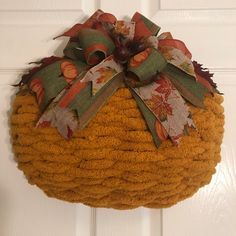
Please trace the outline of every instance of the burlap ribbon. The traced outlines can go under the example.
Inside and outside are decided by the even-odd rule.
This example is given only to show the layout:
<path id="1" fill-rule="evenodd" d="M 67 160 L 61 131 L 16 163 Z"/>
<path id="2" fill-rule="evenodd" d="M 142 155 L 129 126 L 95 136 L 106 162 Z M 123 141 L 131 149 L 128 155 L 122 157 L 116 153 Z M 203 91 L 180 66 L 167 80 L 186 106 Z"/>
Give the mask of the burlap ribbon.
<path id="1" fill-rule="evenodd" d="M 66 138 L 70 138 L 77 128 L 83 129 L 113 93 L 119 88 L 125 86 L 129 87 L 146 121 L 157 147 L 161 142 L 169 137 L 175 143 L 179 143 L 181 136 L 187 133 L 188 127 L 195 127 L 185 101 L 186 100 L 196 106 L 203 107 L 204 93 L 215 91 L 215 85 L 201 75 L 201 65 L 191 61 L 191 54 L 182 41 L 173 39 L 170 33 L 163 33 L 157 37 L 160 27 L 149 20 L 139 13 L 135 13 L 130 21 L 119 21 L 111 14 L 98 10 L 84 24 L 77 24 L 60 36 L 66 36 L 71 37 L 64 51 L 64 58 L 54 57 L 46 58 L 38 63 L 42 64 L 23 76 L 21 84 L 28 83 L 30 89 L 36 93 L 38 103 L 43 114 L 37 123 L 38 127 L 54 126 Z"/>

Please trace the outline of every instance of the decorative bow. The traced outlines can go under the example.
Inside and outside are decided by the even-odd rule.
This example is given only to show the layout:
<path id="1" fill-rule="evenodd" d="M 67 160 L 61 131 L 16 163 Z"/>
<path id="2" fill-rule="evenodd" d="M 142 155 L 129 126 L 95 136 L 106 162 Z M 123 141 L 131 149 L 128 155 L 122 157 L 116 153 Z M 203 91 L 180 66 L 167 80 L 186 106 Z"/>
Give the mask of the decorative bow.
<path id="1" fill-rule="evenodd" d="M 175 144 L 179 143 L 181 136 L 188 132 L 188 127 L 195 127 L 185 100 L 198 107 L 203 107 L 204 93 L 217 91 L 216 86 L 211 79 L 213 74 L 196 62 L 191 62 L 191 54 L 182 41 L 173 39 L 170 33 L 162 33 L 159 37 L 155 37 L 161 28 L 139 13 L 135 13 L 131 21 L 121 21 L 111 14 L 98 10 L 84 24 L 77 24 L 60 36 L 69 36 L 70 40 L 64 50 L 64 58 L 54 57 L 45 58 L 39 62 L 41 65 L 32 69 L 27 74 L 23 75 L 20 85 L 26 84 L 36 95 L 40 109 L 43 113 L 37 124 L 38 127 L 54 126 L 66 138 L 70 138 L 77 128 L 83 129 L 91 119 L 117 89 L 125 86 L 129 88 L 139 108 L 145 119 L 156 145 L 160 146 L 161 142 L 169 137 Z"/>

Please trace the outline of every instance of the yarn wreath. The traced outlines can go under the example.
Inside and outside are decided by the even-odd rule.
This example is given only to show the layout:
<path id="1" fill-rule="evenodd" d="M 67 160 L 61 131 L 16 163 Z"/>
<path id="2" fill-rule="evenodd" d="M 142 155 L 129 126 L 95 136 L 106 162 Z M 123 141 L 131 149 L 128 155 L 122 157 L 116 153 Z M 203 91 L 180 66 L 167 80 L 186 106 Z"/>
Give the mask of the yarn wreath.
<path id="1" fill-rule="evenodd" d="M 190 105 L 194 121 L 198 127 L 198 131 L 192 129 L 189 136 L 184 136 L 179 146 L 174 146 L 169 139 L 164 141 L 158 149 L 155 145 L 152 137 L 130 92 L 126 87 L 117 91 L 103 108 L 97 114 L 93 121 L 84 130 L 75 132 L 73 139 L 67 141 L 60 136 L 54 127 L 39 129 L 34 127 L 40 114 L 35 97 L 29 94 L 23 96 L 17 95 L 14 102 L 11 123 L 13 146 L 19 169 L 23 171 L 30 184 L 36 185 L 40 188 L 49 196 L 71 202 L 78 202 L 95 207 L 103 207 L 121 209 L 129 209 L 141 206 L 156 208 L 170 207 L 180 201 L 193 195 L 201 187 L 209 183 L 217 165 L 220 160 L 220 145 L 222 141 L 224 119 L 222 103 L 222 95 L 206 96 L 204 103 L 207 109 L 200 109 Z"/>
<path id="2" fill-rule="evenodd" d="M 86 45 L 84 47 L 87 65 L 73 57 L 76 39 L 75 34 L 80 33 L 79 43 L 88 36 L 90 41 L 94 33 L 110 44 L 109 40 L 103 38 L 108 34 L 103 32 L 118 24 L 121 29 L 124 25 L 139 35 L 154 30 L 156 35 L 158 27 L 138 13 L 132 18 L 135 22 L 119 22 L 111 15 L 98 10 L 86 23 L 76 25 L 62 35 L 71 37 L 63 58 L 54 57 L 43 59 L 40 66 L 34 68 L 27 74 L 23 75 L 19 91 L 14 99 L 11 117 L 11 131 L 13 147 L 18 168 L 23 171 L 30 184 L 36 185 L 45 192 L 47 196 L 71 202 L 76 202 L 95 207 L 103 207 L 119 209 L 129 209 L 141 206 L 152 208 L 160 208 L 172 206 L 178 202 L 191 196 L 201 187 L 209 183 L 220 159 L 220 150 L 224 129 L 224 110 L 221 104 L 223 100 L 211 78 L 211 74 L 199 64 L 190 60 L 191 55 L 183 43 L 173 39 L 169 32 L 156 39 L 152 40 L 152 45 L 158 42 L 158 47 L 136 43 L 120 51 L 102 60 L 97 50 L 104 50 L 104 44 L 89 46 L 89 50 L 96 48 L 95 53 L 87 52 Z M 120 37 L 127 44 L 128 34 L 126 30 L 126 37 Z M 155 99 L 147 99 L 146 95 L 151 93 Z M 133 46 L 138 46 L 139 50 L 132 51 Z M 172 56 L 177 56 L 179 61 L 175 61 Z M 133 68 L 126 67 L 128 62 Z M 85 72 L 78 74 L 78 69 Z M 123 50 L 129 50 L 124 53 L 119 52 Z M 93 26 L 89 25 L 92 18 Z M 158 66 L 152 62 L 157 61 Z M 77 117 L 73 109 L 77 111 Z"/>

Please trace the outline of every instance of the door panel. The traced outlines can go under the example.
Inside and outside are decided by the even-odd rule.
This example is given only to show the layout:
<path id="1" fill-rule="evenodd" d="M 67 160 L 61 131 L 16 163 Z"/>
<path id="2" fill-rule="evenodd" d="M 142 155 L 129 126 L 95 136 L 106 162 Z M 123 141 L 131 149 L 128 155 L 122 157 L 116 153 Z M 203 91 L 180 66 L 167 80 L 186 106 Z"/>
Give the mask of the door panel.
<path id="1" fill-rule="evenodd" d="M 71 204 L 52 199 L 46 198 L 42 191 L 35 187 L 30 186 L 27 182 L 22 173 L 18 170 L 14 161 L 10 143 L 8 120 L 10 105 L 15 89 L 8 84 L 8 79 L 12 75 L 2 72 L 0 74 L 1 79 L 0 90 L 0 128 L 1 132 L 0 139 L 0 235 L 3 236 L 54 236 L 75 235 L 75 207 Z M 6 83 L 4 85 L 2 80 Z"/>
<path id="2" fill-rule="evenodd" d="M 189 1 L 183 0 L 174 0 L 176 1 L 170 0 L 161 0 L 160 6 L 161 4 L 161 9 L 197 9 L 195 10 L 204 9 L 229 9 L 236 8 L 236 2 L 233 0 L 218 1 L 214 0 L 197 0 L 199 1 L 191 0 L 187 0 Z"/>
<path id="3" fill-rule="evenodd" d="M 98 209 L 96 214 L 97 218 L 96 223 L 97 224 L 96 229 L 96 236 L 111 236 L 109 235 L 116 236 L 126 235 L 145 236 L 161 236 L 162 227 L 161 226 L 161 210 L 152 210 L 144 208 L 137 208 L 139 209 L 122 211 L 116 210 Z"/>
<path id="4" fill-rule="evenodd" d="M 222 162 L 218 165 L 216 174 L 213 177 L 211 183 L 198 191 L 198 193 L 191 198 L 182 202 L 171 208 L 164 210 L 163 221 L 163 235 L 168 236 L 177 235 L 186 236 L 190 235 L 195 236 L 206 236 L 210 235 L 219 236 L 225 235 L 226 236 L 235 236 L 236 234 L 235 214 L 236 206 L 236 165 L 235 144 L 236 128 L 235 130 L 236 108 L 232 103 L 232 99 L 235 95 L 235 84 L 223 85 L 219 86 L 221 91 L 225 92 L 225 99 L 224 103 L 226 120 L 224 140 L 222 146 Z M 223 79 L 227 79 L 227 76 L 220 78 Z"/>
<path id="5" fill-rule="evenodd" d="M 33 1 L 0 0 L 0 99 L 0 236 L 55 236 L 122 236 L 130 235 L 141 236 L 206 236 L 210 235 L 219 236 L 236 236 L 236 226 L 235 222 L 236 214 L 236 159 L 235 155 L 236 119 L 236 111 L 234 107 L 236 87 L 235 79 L 236 75 L 235 55 L 236 49 L 236 17 L 235 2 L 231 0 L 222 1 L 216 0 L 197 1 L 171 0 L 121 0 L 115 3 L 109 0 L 73 0 L 69 2 L 65 0 Z M 51 40 L 57 35 L 74 24 L 82 20 L 98 8 L 114 13 L 119 18 L 131 16 L 135 11 L 139 11 L 149 17 L 162 27 L 161 31 L 171 31 L 175 37 L 184 41 L 196 60 L 208 67 L 215 73 L 215 79 L 225 97 L 224 103 L 226 119 L 224 142 L 222 146 L 222 162 L 217 168 L 217 172 L 213 178 L 211 184 L 201 189 L 195 196 L 168 209 L 157 210 L 141 208 L 134 210 L 122 211 L 107 209 L 96 209 L 87 207 L 80 204 L 72 204 L 48 198 L 37 188 L 29 185 L 21 172 L 17 170 L 10 144 L 8 118 L 11 103 L 15 90 L 11 85 L 19 80 L 19 76 L 28 65 L 27 63 L 55 53 L 60 55 L 66 43 L 66 39 Z"/>

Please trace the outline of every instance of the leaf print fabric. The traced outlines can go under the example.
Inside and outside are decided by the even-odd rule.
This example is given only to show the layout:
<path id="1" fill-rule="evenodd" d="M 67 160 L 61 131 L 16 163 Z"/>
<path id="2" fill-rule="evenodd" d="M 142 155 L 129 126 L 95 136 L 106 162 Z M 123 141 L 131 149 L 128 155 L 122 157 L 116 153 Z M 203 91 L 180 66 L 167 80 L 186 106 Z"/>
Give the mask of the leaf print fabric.
<path id="1" fill-rule="evenodd" d="M 64 89 L 52 102 L 40 118 L 36 126 L 37 127 L 55 127 L 61 135 L 67 139 L 71 138 L 73 132 L 77 129 L 78 125 L 78 119 L 76 113 L 72 110 L 68 108 L 63 108 L 59 106 L 58 107 L 58 103 L 62 97 L 66 94 L 67 89 Z"/>
<path id="2" fill-rule="evenodd" d="M 179 40 L 173 38 L 170 32 L 163 32 L 158 38 L 158 48 L 162 54 L 166 59 L 168 62 L 174 65 L 188 74 L 194 77 L 196 77 L 194 66 L 191 60 L 192 56 L 191 54 L 183 42 Z"/>
<path id="3" fill-rule="evenodd" d="M 106 83 L 107 83 L 116 75 L 122 72 L 123 71 L 123 67 L 115 61 L 113 56 L 109 56 L 111 57 L 108 57 L 96 66 L 95 66 L 89 70 L 81 81 L 81 82 L 85 82 L 92 81 L 92 92 L 94 96 Z"/>
<path id="4" fill-rule="evenodd" d="M 153 112 L 158 116 L 160 121 L 164 121 L 167 120 L 167 116 L 170 115 L 172 115 L 172 109 L 170 105 L 170 104 L 167 103 L 167 100 L 165 100 L 166 95 L 162 96 L 157 94 L 153 94 L 151 99 L 146 102 L 146 103 Z"/>
<path id="5" fill-rule="evenodd" d="M 93 111 L 99 108 L 101 103 L 102 104 L 105 102 L 104 98 L 111 95 L 120 85 L 121 79 L 116 79 L 119 83 L 116 82 L 108 87 L 107 84 L 116 76 L 122 71 L 122 67 L 114 61 L 113 56 L 107 58 L 99 64 L 91 69 L 87 72 L 83 74 L 80 74 L 76 81 L 69 87 L 64 88 L 58 96 L 52 101 L 50 105 L 45 111 L 38 122 L 37 127 L 44 127 L 49 126 L 56 127 L 58 131 L 61 135 L 67 139 L 69 139 L 76 129 L 87 124 L 88 120 L 93 116 L 93 112 L 85 113 L 91 106 Z M 73 78 L 77 75 L 77 71 L 71 62 L 64 61 L 61 65 L 62 70 L 67 77 Z M 96 96 L 101 90 L 105 91 L 103 95 L 96 98 Z M 77 106 L 77 102 L 82 103 Z M 103 89 L 107 87 L 106 91 Z M 88 109 L 84 109 L 85 106 Z M 122 78 L 123 81 L 123 75 Z"/>
<path id="6" fill-rule="evenodd" d="M 112 67 L 103 67 L 105 68 L 101 68 L 96 71 L 99 73 L 100 73 L 100 77 L 97 80 L 97 84 L 100 84 L 108 82 L 117 72 L 116 70 L 111 68 Z"/>
<path id="7" fill-rule="evenodd" d="M 149 108 L 154 114 L 163 127 L 165 132 L 159 126 L 159 124 L 156 125 L 157 134 L 161 135 L 160 139 L 164 139 L 166 137 L 165 133 L 166 132 L 175 144 L 179 143 L 180 139 L 184 132 L 186 126 L 190 127 L 194 127 L 194 123 L 190 117 L 191 116 L 187 106 L 178 91 L 172 86 L 170 81 L 166 76 L 162 74 L 157 80 L 146 86 L 139 88 L 135 88 L 135 92 L 139 95 Z"/>
<path id="8" fill-rule="evenodd" d="M 167 46 L 160 47 L 160 43 L 159 45 L 159 49 L 162 54 L 166 59 L 168 62 L 174 65 L 191 76 L 196 77 L 194 69 L 194 67 L 191 60 L 185 55 L 179 49 Z"/>
<path id="9" fill-rule="evenodd" d="M 174 87 L 170 81 L 170 80 L 163 78 L 163 74 L 162 76 L 161 74 L 158 83 L 159 81 L 159 86 L 154 90 L 161 94 L 164 94 L 165 98 L 165 100 L 167 100 L 171 92 L 174 88 Z"/>

